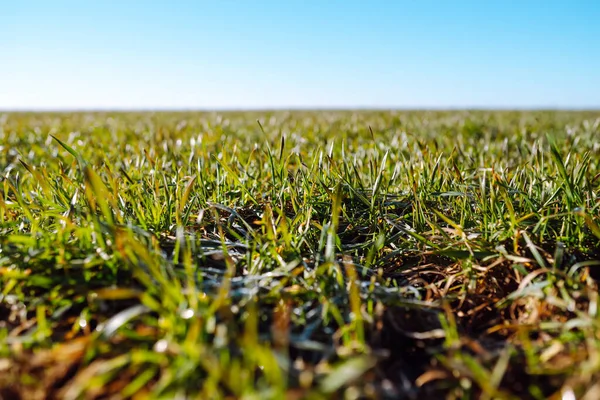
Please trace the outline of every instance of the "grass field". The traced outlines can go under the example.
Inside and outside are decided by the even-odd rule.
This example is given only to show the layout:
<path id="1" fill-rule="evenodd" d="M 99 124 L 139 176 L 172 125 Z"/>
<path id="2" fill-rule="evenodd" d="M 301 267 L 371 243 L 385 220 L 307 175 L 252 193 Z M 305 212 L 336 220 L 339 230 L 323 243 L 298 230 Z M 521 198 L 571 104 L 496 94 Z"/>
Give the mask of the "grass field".
<path id="1" fill-rule="evenodd" d="M 237 113 L 141 113 L 5 114 L 0 117 L 0 399 L 82 398 L 315 399 L 339 398 L 558 399 L 600 399 L 600 318 L 596 277 L 600 278 L 600 112 L 295 112 Z"/>

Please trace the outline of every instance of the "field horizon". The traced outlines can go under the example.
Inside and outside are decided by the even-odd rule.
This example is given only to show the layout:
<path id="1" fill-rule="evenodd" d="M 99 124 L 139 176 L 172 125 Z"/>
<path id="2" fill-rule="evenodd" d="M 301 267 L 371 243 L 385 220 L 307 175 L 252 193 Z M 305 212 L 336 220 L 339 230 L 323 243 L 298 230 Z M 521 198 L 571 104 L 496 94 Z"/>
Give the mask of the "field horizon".
<path id="1" fill-rule="evenodd" d="M 600 112 L 600 105 L 594 107 L 536 106 L 452 106 L 433 107 L 423 106 L 403 106 L 377 107 L 361 106 L 351 107 L 343 106 L 337 107 L 333 106 L 296 107 L 279 106 L 273 107 L 228 107 L 207 108 L 197 107 L 143 107 L 137 108 L 117 107 L 77 108 L 63 107 L 55 108 L 41 107 L 6 109 L 0 108 L 0 114 L 22 114 L 26 113 L 39 114 L 79 114 L 83 113 L 96 114 L 111 113 L 115 114 L 132 113 L 136 114 L 151 113 L 171 113 L 175 114 L 188 113 L 202 114 L 207 113 L 259 113 L 306 112 L 318 113 L 323 112 L 356 112 L 360 113 L 377 112 L 472 112 L 505 113 L 505 112 L 526 113 L 565 112 L 572 113 L 591 112 L 589 113 Z"/>

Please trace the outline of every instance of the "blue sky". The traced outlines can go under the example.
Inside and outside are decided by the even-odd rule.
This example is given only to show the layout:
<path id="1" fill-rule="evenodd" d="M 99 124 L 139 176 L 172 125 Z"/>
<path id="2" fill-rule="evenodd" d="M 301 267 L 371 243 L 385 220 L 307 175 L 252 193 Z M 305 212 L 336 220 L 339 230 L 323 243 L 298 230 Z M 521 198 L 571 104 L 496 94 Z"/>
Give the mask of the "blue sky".
<path id="1" fill-rule="evenodd" d="M 268 108 L 459 108 L 466 107 L 489 108 L 600 108 L 600 1 L 351 1 L 243 1 L 60 1 L 0 0 L 0 109 L 177 109 Z"/>

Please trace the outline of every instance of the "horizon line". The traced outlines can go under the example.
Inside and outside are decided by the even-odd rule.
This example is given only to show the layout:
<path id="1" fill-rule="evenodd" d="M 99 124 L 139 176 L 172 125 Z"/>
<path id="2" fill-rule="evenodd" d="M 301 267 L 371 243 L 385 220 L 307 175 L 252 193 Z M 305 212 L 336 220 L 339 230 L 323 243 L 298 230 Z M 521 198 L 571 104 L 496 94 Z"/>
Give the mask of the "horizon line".
<path id="1" fill-rule="evenodd" d="M 9 108 L 0 108 L 0 113 L 99 113 L 172 112 L 180 113 L 191 112 L 209 113 L 214 112 L 263 112 L 308 111 L 312 112 L 321 111 L 337 112 L 352 111 L 356 112 L 365 111 L 508 111 L 533 111 L 600 112 L 600 105 L 588 107 L 570 106 L 466 106 L 379 106 L 330 106 L 326 107 L 314 106 L 284 106 L 262 107 L 139 107 L 88 107 L 76 108 L 66 107 L 62 108 L 38 107 L 27 108 L 23 107 Z"/>

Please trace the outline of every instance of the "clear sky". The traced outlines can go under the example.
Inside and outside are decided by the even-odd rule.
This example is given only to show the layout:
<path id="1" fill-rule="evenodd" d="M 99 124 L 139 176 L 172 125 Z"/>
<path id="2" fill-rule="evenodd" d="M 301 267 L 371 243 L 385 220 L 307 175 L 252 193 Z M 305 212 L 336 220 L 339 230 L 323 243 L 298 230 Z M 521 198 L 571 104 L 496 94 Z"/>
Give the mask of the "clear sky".
<path id="1" fill-rule="evenodd" d="M 328 108 L 454 108 L 467 107 L 490 108 L 600 108 L 600 0 L 454 1 L 351 1 L 242 0 L 186 1 L 0 0 L 0 109 L 117 109 Z"/>

